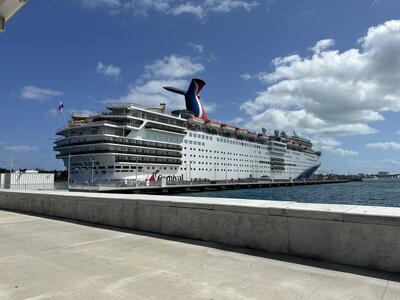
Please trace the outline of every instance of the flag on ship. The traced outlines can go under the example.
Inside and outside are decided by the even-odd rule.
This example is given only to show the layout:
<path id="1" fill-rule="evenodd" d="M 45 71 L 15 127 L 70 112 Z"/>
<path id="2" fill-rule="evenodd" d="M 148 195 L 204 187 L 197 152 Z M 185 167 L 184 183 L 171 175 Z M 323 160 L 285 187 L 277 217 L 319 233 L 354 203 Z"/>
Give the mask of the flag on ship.
<path id="1" fill-rule="evenodd" d="M 58 112 L 63 112 L 64 110 L 64 106 L 62 102 L 63 101 L 59 101 L 58 108 Z"/>

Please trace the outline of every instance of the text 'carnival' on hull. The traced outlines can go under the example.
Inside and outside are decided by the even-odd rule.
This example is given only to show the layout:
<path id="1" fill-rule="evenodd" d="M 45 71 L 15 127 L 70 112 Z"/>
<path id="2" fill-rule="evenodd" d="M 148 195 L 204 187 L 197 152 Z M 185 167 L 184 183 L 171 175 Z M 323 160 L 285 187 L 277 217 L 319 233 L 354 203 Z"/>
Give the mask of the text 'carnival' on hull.
<path id="1" fill-rule="evenodd" d="M 70 181 L 80 183 L 108 183 L 117 182 L 130 183 L 159 180 L 163 177 L 175 181 L 214 180 L 233 180 L 249 178 L 280 179 L 299 179 L 311 177 L 320 165 L 320 152 L 313 150 L 311 142 L 296 135 L 290 136 L 276 130 L 272 135 L 268 135 L 265 129 L 258 133 L 229 124 L 223 124 L 209 119 L 205 110 L 201 103 L 199 93 L 206 83 L 199 79 L 193 79 L 187 91 L 180 90 L 172 87 L 165 87 L 166 90 L 183 95 L 185 99 L 186 109 L 173 111 L 170 115 L 165 112 L 165 103 L 158 107 L 145 107 L 133 104 L 108 104 L 106 112 L 95 114 L 73 114 L 65 127 L 57 131 L 60 138 L 55 141 L 54 150 L 59 152 L 56 157 L 63 160 L 65 165 L 70 171 Z"/>

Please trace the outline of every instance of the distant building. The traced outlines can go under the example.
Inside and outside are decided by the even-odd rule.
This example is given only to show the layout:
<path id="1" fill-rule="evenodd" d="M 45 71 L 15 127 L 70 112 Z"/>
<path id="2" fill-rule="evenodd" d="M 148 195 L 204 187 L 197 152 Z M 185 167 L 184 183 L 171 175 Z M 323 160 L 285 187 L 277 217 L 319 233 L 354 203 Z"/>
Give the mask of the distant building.
<path id="1" fill-rule="evenodd" d="M 379 178 L 389 177 L 390 173 L 389 175 L 389 172 L 385 171 L 379 171 L 377 175 Z"/>
<path id="2" fill-rule="evenodd" d="M 24 172 L 17 171 L 13 173 L 0 173 L 0 189 L 25 190 L 49 190 L 54 189 L 54 173 L 39 173 L 34 170 L 28 170 Z"/>

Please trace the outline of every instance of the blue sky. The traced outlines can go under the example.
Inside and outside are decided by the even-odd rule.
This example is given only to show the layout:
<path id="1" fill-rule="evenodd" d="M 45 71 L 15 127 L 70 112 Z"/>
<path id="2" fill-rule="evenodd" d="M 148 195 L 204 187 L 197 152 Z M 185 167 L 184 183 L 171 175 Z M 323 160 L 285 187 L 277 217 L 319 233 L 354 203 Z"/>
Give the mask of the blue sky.
<path id="1" fill-rule="evenodd" d="M 247 0 L 211 0 L 197 1 L 175 0 L 31 0 L 7 25 L 6 31 L 0 34 L 2 59 L 0 67 L 0 166 L 8 167 L 11 154 L 15 157 L 15 166 L 22 168 L 62 168 L 61 162 L 56 160 L 52 147 L 54 132 L 64 124 L 63 116 L 56 112 L 57 102 L 62 99 L 67 114 L 73 111 L 102 111 L 106 101 L 123 101 L 144 104 L 155 104 L 165 100 L 170 108 L 182 106 L 184 101 L 177 95 L 169 94 L 160 88 L 164 85 L 174 85 L 184 88 L 192 77 L 203 78 L 207 83 L 202 93 L 210 117 L 216 120 L 234 123 L 255 130 L 265 127 L 271 132 L 276 129 L 296 132 L 312 139 L 316 147 L 323 151 L 321 171 L 342 173 L 375 172 L 381 169 L 399 173 L 400 165 L 399 115 L 400 104 L 400 2 L 395 0 L 339 0 L 335 1 Z"/>

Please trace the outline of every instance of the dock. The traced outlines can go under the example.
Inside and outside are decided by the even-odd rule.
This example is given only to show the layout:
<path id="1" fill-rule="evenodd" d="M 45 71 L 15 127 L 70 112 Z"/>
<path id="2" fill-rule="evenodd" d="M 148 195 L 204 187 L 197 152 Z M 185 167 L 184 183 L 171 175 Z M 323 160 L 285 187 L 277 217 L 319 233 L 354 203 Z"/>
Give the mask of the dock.
<path id="1" fill-rule="evenodd" d="M 215 300 L 230 299 L 268 299 L 272 300 L 303 299 L 315 300 L 324 299 L 337 299 L 392 300 L 399 299 L 400 285 L 398 275 L 313 261 L 308 259 L 292 258 L 281 255 L 269 255 L 258 251 L 222 246 L 212 243 L 170 237 L 129 230 L 123 230 L 111 227 L 95 226 L 84 223 L 36 216 L 0 210 L 0 264 L 0 299 L 172 299 L 176 300 L 183 299 Z"/>
<path id="2" fill-rule="evenodd" d="M 190 192 L 216 191 L 223 190 L 245 189 L 264 188 L 300 186 L 310 185 L 333 184 L 337 184 L 351 182 L 347 180 L 342 180 L 304 180 L 282 181 L 265 181 L 261 180 L 253 181 L 222 181 L 214 182 L 216 181 L 201 182 L 199 183 L 195 181 L 191 182 L 175 183 L 168 183 L 163 186 L 160 181 L 155 184 L 146 186 L 147 185 L 132 186 L 134 185 L 118 185 L 114 186 L 110 185 L 87 185 L 75 184 L 70 186 L 70 191 L 85 192 L 119 193 L 132 194 L 174 194 Z"/>

